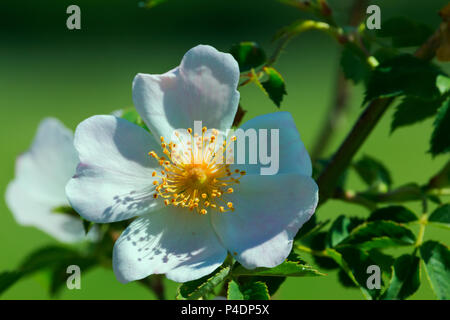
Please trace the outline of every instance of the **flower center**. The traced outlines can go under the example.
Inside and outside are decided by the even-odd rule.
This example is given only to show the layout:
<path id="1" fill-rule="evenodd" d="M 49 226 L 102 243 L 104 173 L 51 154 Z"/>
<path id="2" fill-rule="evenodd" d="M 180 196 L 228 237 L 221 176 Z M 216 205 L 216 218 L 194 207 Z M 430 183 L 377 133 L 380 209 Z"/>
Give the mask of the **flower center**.
<path id="1" fill-rule="evenodd" d="M 192 128 L 187 129 L 186 139 L 182 139 L 179 132 L 174 133 L 181 145 L 171 142 L 167 144 L 161 136 L 161 145 L 163 152 L 166 156 L 158 156 L 155 151 L 150 151 L 149 155 L 158 160 L 161 167 L 160 172 L 154 171 L 152 176 L 160 179 L 152 181 L 155 188 L 154 198 L 162 198 L 166 206 L 172 205 L 176 207 L 185 208 L 205 215 L 210 208 L 221 212 L 234 211 L 234 205 L 231 201 L 227 201 L 227 195 L 234 192 L 233 185 L 240 183 L 240 178 L 247 173 L 238 169 L 231 172 L 229 163 L 233 160 L 224 161 L 227 152 L 230 148 L 230 142 L 218 143 L 218 131 L 213 129 L 211 134 L 207 134 L 207 128 L 203 127 L 201 137 L 196 134 L 192 135 Z M 236 137 L 232 136 L 231 142 L 235 141 Z"/>
<path id="2" fill-rule="evenodd" d="M 194 165 L 186 168 L 186 182 L 187 184 L 191 183 L 193 187 L 200 188 L 207 182 L 209 175 L 210 177 L 208 168 L 202 165 L 198 166 Z"/>

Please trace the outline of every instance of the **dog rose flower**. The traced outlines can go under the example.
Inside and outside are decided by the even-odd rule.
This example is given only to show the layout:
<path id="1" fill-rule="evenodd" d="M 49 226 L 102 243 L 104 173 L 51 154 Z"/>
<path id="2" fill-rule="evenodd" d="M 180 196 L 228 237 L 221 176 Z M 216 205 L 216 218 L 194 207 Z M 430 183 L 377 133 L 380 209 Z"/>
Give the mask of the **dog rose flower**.
<path id="1" fill-rule="evenodd" d="M 44 231 L 60 241 L 70 243 L 85 239 L 85 232 L 80 218 L 64 213 L 71 210 L 65 194 L 65 186 L 75 172 L 79 159 L 73 144 L 73 133 L 58 120 L 53 118 L 45 118 L 40 124 L 33 142 L 31 148 L 17 159 L 15 169 L 15 179 L 7 186 L 6 201 L 16 220 L 20 225 L 34 226 Z"/>
<path id="2" fill-rule="evenodd" d="M 151 132 L 120 118 L 109 115 L 94 116 L 82 122 L 76 130 L 74 143 L 80 159 L 76 174 L 65 187 L 71 205 L 84 218 L 95 222 L 106 223 L 135 218 L 116 241 L 113 252 L 113 267 L 118 280 L 124 283 L 146 277 L 151 274 L 165 274 L 170 279 L 181 282 L 197 279 L 210 273 L 222 264 L 228 252 L 246 268 L 273 267 L 283 262 L 291 250 L 294 237 L 299 229 L 314 213 L 318 200 L 318 187 L 311 177 L 311 162 L 290 113 L 279 112 L 254 118 L 243 125 L 243 129 L 279 129 L 279 169 L 276 175 L 260 175 L 260 165 L 224 164 L 217 162 L 217 154 L 227 151 L 227 143 L 218 145 L 219 136 L 231 127 L 239 102 L 238 82 L 239 78 L 238 64 L 231 55 L 219 52 L 212 47 L 200 45 L 189 50 L 178 67 L 162 75 L 137 74 L 133 83 L 133 99 L 138 112 Z M 194 121 L 200 121 L 205 126 L 197 137 L 191 130 Z M 185 128 L 183 133 L 177 128 Z"/>

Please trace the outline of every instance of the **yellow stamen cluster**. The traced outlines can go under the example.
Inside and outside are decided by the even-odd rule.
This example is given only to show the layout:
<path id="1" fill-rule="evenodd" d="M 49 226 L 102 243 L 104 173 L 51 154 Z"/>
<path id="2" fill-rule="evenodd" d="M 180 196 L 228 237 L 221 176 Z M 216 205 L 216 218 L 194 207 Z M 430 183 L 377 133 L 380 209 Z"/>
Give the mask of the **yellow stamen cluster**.
<path id="1" fill-rule="evenodd" d="M 207 128 L 203 127 L 201 136 L 196 134 L 192 135 L 192 128 L 187 129 L 188 141 L 184 142 L 177 131 L 175 135 L 178 139 L 181 147 L 172 142 L 167 144 L 161 136 L 161 146 L 165 156 L 158 156 L 155 151 L 150 151 L 149 155 L 157 160 L 162 169 L 158 172 L 154 170 L 152 177 L 157 178 L 152 182 L 155 187 L 154 198 L 162 198 L 166 206 L 172 205 L 176 207 L 185 208 L 203 215 L 207 214 L 210 208 L 221 212 L 234 211 L 234 204 L 226 199 L 226 195 L 235 192 L 231 185 L 238 184 L 241 177 L 247 173 L 237 169 L 232 172 L 229 165 L 224 160 L 224 156 L 230 147 L 230 143 L 225 141 L 219 147 L 217 143 L 218 137 L 218 131 L 213 129 L 211 135 L 206 136 Z M 237 137 L 232 137 L 230 141 L 235 141 Z"/>

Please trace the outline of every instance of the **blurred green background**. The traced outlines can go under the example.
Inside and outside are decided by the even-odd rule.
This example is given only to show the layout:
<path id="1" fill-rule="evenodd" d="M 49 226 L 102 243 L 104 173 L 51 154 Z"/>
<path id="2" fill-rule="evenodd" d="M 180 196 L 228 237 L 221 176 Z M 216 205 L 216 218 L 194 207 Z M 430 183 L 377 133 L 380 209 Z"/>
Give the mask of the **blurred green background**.
<path id="1" fill-rule="evenodd" d="M 0 193 L 4 194 L 8 182 L 13 179 L 15 157 L 29 147 L 39 121 L 46 116 L 56 116 L 72 129 L 84 119 L 95 114 L 103 114 L 132 105 L 131 82 L 136 73 L 162 73 L 178 65 L 184 53 L 196 44 L 208 44 L 226 52 L 233 43 L 241 41 L 258 41 L 269 53 L 274 47 L 270 40 L 278 29 L 305 15 L 274 0 L 188 0 L 171 0 L 150 10 L 139 8 L 137 0 L 23 1 L 1 1 L 0 6 L 0 107 L 1 112 L 0 139 Z M 287 48 L 276 66 L 286 80 L 288 94 L 283 101 L 281 109 L 292 113 L 307 149 L 312 147 L 332 98 L 339 58 L 339 47 L 333 40 L 320 33 L 312 32 L 295 39 Z M 395 186 L 412 181 L 423 183 L 444 164 L 447 158 L 441 156 L 434 159 L 427 153 L 431 131 L 431 120 L 388 134 L 393 111 L 392 107 L 357 155 L 369 154 L 383 161 L 391 170 Z M 28 253 L 44 245 L 55 243 L 53 239 L 37 229 L 17 226 L 2 197 L 0 201 L 0 271 L 13 270 Z M 62 290 L 61 299 L 147 299 L 155 297 L 137 283 L 121 284 L 116 280 L 112 271 L 98 268 L 83 274 L 81 290 Z M 276 295 L 276 299 L 363 299 L 358 289 L 343 288 L 338 282 L 336 272 L 329 272 L 327 277 L 288 279 Z M 407 16 L 436 28 L 439 22 L 437 11 L 448 2 L 444 0 L 387 0 L 369 2 L 381 6 L 382 20 L 399 15 Z M 49 299 L 44 286 L 46 276 L 37 274 L 18 283 L 3 295 L 2 299 Z M 241 93 L 243 107 L 248 110 L 244 121 L 258 115 L 276 111 L 275 105 L 255 86 L 246 86 Z M 341 130 L 334 137 L 328 155 L 338 146 L 361 111 L 362 87 L 352 87 L 351 106 Z M 319 219 L 331 218 L 343 213 L 364 217 L 369 213 L 363 208 L 336 201 L 330 201 L 316 212 Z M 81 7 L 82 30 L 70 31 L 66 29 L 66 9 L 72 3 Z M 433 294 L 422 271 L 422 286 L 412 299 L 434 299 Z M 351 4 L 351 0 L 330 1 L 339 19 L 343 19 Z M 425 239 L 434 238 L 448 243 L 448 233 L 428 227 Z M 174 297 L 176 284 L 167 280 L 168 299 Z M 353 174 L 349 181 L 351 188 L 362 187 L 362 183 Z M 409 207 L 418 213 L 420 206 L 413 203 Z"/>

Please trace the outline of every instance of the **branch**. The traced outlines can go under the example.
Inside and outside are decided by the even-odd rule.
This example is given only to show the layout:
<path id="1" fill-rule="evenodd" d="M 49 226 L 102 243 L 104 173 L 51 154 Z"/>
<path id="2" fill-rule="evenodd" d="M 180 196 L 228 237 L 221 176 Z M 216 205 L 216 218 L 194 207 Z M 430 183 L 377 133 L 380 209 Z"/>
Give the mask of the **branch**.
<path id="1" fill-rule="evenodd" d="M 370 212 L 376 209 L 377 207 L 377 203 L 368 197 L 365 197 L 364 194 L 358 193 L 351 190 L 341 190 L 338 188 L 335 192 L 333 196 L 333 199 L 338 199 L 348 203 L 357 204 L 363 206 L 369 210 Z"/>
<path id="2" fill-rule="evenodd" d="M 349 92 L 348 83 L 339 65 L 339 69 L 337 72 L 337 77 L 335 85 L 335 93 L 329 108 L 328 115 L 323 124 L 315 143 L 311 153 L 311 157 L 313 161 L 317 160 L 327 148 L 332 138 L 343 122 L 345 113 L 348 108 Z"/>
<path id="3" fill-rule="evenodd" d="M 358 120 L 327 166 L 318 178 L 317 182 L 319 186 L 319 196 L 321 204 L 325 203 L 333 194 L 340 176 L 345 169 L 350 163 L 356 153 L 370 134 L 389 106 L 396 99 L 392 98 L 379 98 L 370 102 Z M 429 60 L 433 58 L 440 43 L 441 32 L 439 28 L 415 53 L 415 56 L 422 59 Z"/>
<path id="4" fill-rule="evenodd" d="M 335 92 L 329 109 L 328 116 L 323 125 L 312 151 L 311 156 L 313 161 L 319 158 L 326 149 L 335 133 L 339 128 L 343 122 L 345 113 L 348 108 L 349 92 L 349 85 L 343 73 L 340 65 L 338 65 L 337 78 L 335 84 Z M 349 16 L 349 25 L 355 27 L 359 25 L 363 19 L 367 5 L 367 0 L 355 0 L 351 8 Z"/>

